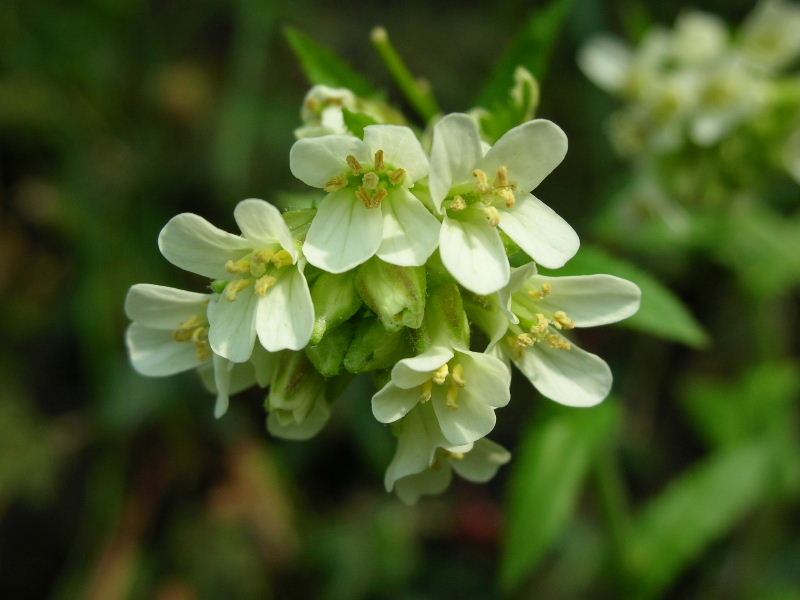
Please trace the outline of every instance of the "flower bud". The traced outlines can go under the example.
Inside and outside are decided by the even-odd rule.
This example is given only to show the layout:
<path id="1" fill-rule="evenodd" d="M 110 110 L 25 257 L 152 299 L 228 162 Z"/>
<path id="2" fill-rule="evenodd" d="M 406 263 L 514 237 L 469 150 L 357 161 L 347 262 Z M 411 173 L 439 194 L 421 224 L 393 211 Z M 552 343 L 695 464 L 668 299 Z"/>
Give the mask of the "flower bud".
<path id="1" fill-rule="evenodd" d="M 357 290 L 363 301 L 377 314 L 387 331 L 397 331 L 404 327 L 417 328 L 421 325 L 425 310 L 426 278 L 424 267 L 403 267 L 387 263 L 373 257 L 359 268 L 355 280 Z"/>
<path id="2" fill-rule="evenodd" d="M 353 272 L 339 274 L 323 273 L 317 278 L 311 289 L 311 294 L 316 316 L 310 344 L 318 344 L 326 332 L 336 327 L 354 315 L 361 305 L 361 301 L 355 289 Z"/>
<path id="3" fill-rule="evenodd" d="M 407 354 L 406 339 L 404 331 L 387 332 L 381 323 L 372 319 L 365 319 L 358 324 L 352 341 L 344 359 L 344 368 L 353 373 L 358 373 L 372 371 L 391 367 Z"/>
<path id="4" fill-rule="evenodd" d="M 316 370 L 303 352 L 284 351 L 279 356 L 269 393 L 265 401 L 265 407 L 269 412 L 267 427 L 270 433 L 276 436 L 288 439 L 308 439 L 317 433 L 329 419 L 330 412 L 325 395 L 325 380 Z"/>
<path id="5" fill-rule="evenodd" d="M 336 327 L 328 330 L 319 343 L 307 346 L 305 350 L 306 355 L 320 374 L 327 378 L 337 376 L 340 371 L 354 332 L 354 326 L 348 321 Z"/>
<path id="6" fill-rule="evenodd" d="M 469 348 L 469 324 L 458 286 L 453 283 L 440 285 L 431 291 L 425 311 L 424 325 L 430 344 L 459 348 Z"/>

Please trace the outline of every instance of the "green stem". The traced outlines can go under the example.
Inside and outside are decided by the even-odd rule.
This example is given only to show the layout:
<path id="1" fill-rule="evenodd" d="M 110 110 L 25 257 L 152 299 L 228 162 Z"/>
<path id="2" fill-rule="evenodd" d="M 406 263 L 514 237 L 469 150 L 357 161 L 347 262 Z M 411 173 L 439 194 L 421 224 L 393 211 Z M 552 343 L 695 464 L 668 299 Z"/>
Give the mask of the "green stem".
<path id="1" fill-rule="evenodd" d="M 410 71 L 390 41 L 387 31 L 382 27 L 375 27 L 370 35 L 373 44 L 390 73 L 414 109 L 428 122 L 441 111 L 429 85 L 416 79 Z"/>
<path id="2" fill-rule="evenodd" d="M 606 446 L 599 449 L 594 465 L 594 474 L 598 488 L 601 505 L 610 533 L 615 565 L 621 574 L 625 568 L 631 523 L 627 495 L 617 462 L 611 448 Z"/>

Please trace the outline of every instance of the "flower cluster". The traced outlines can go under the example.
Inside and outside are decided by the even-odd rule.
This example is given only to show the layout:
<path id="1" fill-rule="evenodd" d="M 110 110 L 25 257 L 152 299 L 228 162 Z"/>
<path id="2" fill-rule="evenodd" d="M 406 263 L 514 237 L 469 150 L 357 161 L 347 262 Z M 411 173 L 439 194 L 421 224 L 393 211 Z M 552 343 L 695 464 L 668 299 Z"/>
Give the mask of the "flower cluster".
<path id="1" fill-rule="evenodd" d="M 385 485 L 408 503 L 446 488 L 454 472 L 471 481 L 487 481 L 509 457 L 509 452 L 486 438 L 496 423 L 495 411 L 509 403 L 512 362 L 546 398 L 572 406 L 591 406 L 603 400 L 611 386 L 611 373 L 604 360 L 579 348 L 569 337 L 572 329 L 620 321 L 638 310 L 640 291 L 633 283 L 611 276 L 555 277 L 538 274 L 536 264 L 556 270 L 578 251 L 579 237 L 563 219 L 531 193 L 567 154 L 565 133 L 550 121 L 535 118 L 509 130 L 492 146 L 483 141 L 477 121 L 467 114 L 450 114 L 438 120 L 422 139 L 431 139 L 427 150 L 411 128 L 391 123 L 384 108 L 363 114 L 372 123 L 353 133 L 347 124 L 345 113 L 369 109 L 348 90 L 316 86 L 306 98 L 302 112 L 304 123 L 289 154 L 292 175 L 325 195 L 309 208 L 282 212 L 261 199 L 242 200 L 233 211 L 239 234 L 226 233 L 196 214 L 180 214 L 168 222 L 159 235 L 159 248 L 169 263 L 210 280 L 205 294 L 143 284 L 132 286 L 125 307 L 132 322 L 126 337 L 133 366 L 143 375 L 160 376 L 196 369 L 217 396 L 215 415 L 224 415 L 230 395 L 255 384 L 266 389 L 267 428 L 274 436 L 304 440 L 318 433 L 330 418 L 332 405 L 355 374 L 371 374 L 378 389 L 370 405 L 376 421 L 389 424 L 398 441 L 396 453 L 386 472 Z"/>
<path id="2" fill-rule="evenodd" d="M 784 0 L 762 0 L 740 28 L 732 32 L 722 20 L 712 14 L 690 11 L 680 14 L 673 29 L 655 27 L 649 30 L 635 50 L 619 39 L 604 34 L 589 41 L 578 56 L 579 65 L 593 82 L 626 103 L 609 121 L 609 136 L 619 155 L 636 162 L 651 179 L 639 191 L 657 181 L 663 195 L 688 204 L 723 204 L 769 169 L 785 173 L 800 182 L 800 83 L 795 75 L 787 73 L 800 57 L 800 5 Z"/>

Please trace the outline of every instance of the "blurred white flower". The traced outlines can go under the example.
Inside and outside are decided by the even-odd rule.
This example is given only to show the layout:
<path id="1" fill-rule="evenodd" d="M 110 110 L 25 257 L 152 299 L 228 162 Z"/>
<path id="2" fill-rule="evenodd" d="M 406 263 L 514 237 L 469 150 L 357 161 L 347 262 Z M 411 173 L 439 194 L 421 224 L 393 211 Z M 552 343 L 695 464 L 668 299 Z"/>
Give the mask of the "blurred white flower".
<path id="1" fill-rule="evenodd" d="M 290 151 L 290 168 L 295 177 L 313 187 L 322 188 L 329 192 L 320 204 L 305 239 L 304 253 L 310 263 L 332 273 L 344 272 L 364 262 L 374 255 L 387 262 L 402 266 L 421 266 L 436 248 L 439 222 L 408 189 L 428 174 L 428 159 L 414 133 L 407 127 L 391 125 L 373 125 L 365 128 L 363 141 L 353 136 L 334 135 L 298 140 Z"/>
<path id="2" fill-rule="evenodd" d="M 576 253 L 580 241 L 571 226 L 546 205 L 529 193 L 561 162 L 567 152 L 567 138 L 561 129 L 550 121 L 537 119 L 513 128 L 500 138 L 494 146 L 484 152 L 475 121 L 467 115 L 456 113 L 445 117 L 434 126 L 429 183 L 430 195 L 436 209 L 443 214 L 439 243 L 442 261 L 454 278 L 466 288 L 478 294 L 489 294 L 502 288 L 508 281 L 510 267 L 498 228 L 505 233 L 537 262 L 552 268 L 560 267 Z"/>
<path id="3" fill-rule="evenodd" d="M 741 46 L 745 59 L 756 67 L 769 72 L 776 72 L 785 67 L 800 55 L 800 4 L 783 0 L 762 0 L 743 24 L 741 32 Z"/>
<path id="4" fill-rule="evenodd" d="M 296 139 L 321 136 L 331 134 L 347 134 L 348 130 L 345 123 L 342 109 L 346 108 L 352 111 L 356 111 L 357 98 L 350 90 L 343 88 L 334 88 L 323 85 L 315 85 L 309 91 L 304 98 L 301 110 L 301 117 L 304 125 L 294 131 Z"/>

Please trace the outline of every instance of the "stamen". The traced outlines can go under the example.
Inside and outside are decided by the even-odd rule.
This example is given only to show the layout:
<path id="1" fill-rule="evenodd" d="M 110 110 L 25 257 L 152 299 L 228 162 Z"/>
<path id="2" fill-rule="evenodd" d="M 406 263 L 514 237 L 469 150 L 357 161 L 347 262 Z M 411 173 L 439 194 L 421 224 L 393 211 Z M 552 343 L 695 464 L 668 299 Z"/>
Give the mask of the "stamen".
<path id="1" fill-rule="evenodd" d="M 449 458 L 456 460 L 463 460 L 464 456 L 464 453 L 448 451 Z"/>
<path id="2" fill-rule="evenodd" d="M 494 183 L 494 188 L 499 188 L 504 187 L 508 185 L 507 170 L 507 166 L 502 166 L 498 168 L 496 177 Z"/>
<path id="3" fill-rule="evenodd" d="M 466 209 L 467 205 L 465 201 L 462 196 L 458 195 L 453 198 L 454 199 L 450 202 L 449 209 L 456 212 Z"/>
<path id="4" fill-rule="evenodd" d="M 389 175 L 389 180 L 393 185 L 397 185 L 401 184 L 404 180 L 406 176 L 406 171 L 401 168 L 390 172 Z"/>
<path id="5" fill-rule="evenodd" d="M 362 181 L 364 188 L 368 190 L 375 190 L 380 182 L 378 175 L 374 172 L 369 172 L 364 175 Z"/>
<path id="6" fill-rule="evenodd" d="M 274 255 L 274 251 L 263 249 L 254 252 L 252 258 L 253 261 L 259 263 L 266 263 L 270 261 Z"/>
<path id="7" fill-rule="evenodd" d="M 558 349 L 568 350 L 571 348 L 571 344 L 566 340 L 558 335 L 554 334 L 550 334 L 546 339 L 547 343 L 551 348 Z"/>
<path id="8" fill-rule="evenodd" d="M 207 337 L 208 332 L 208 328 L 204 327 L 198 327 L 194 329 L 191 335 L 191 341 L 196 344 L 200 342 Z"/>
<path id="9" fill-rule="evenodd" d="M 488 178 L 485 172 L 479 169 L 475 169 L 473 172 L 473 176 L 477 179 L 477 189 L 480 194 L 492 191 L 488 181 Z"/>
<path id="10" fill-rule="evenodd" d="M 532 346 L 536 341 L 536 339 L 528 333 L 523 333 L 516 336 L 515 341 L 516 345 L 520 347 L 525 348 Z"/>
<path id="11" fill-rule="evenodd" d="M 329 179 L 325 185 L 324 188 L 325 191 L 331 193 L 340 190 L 348 185 L 348 177 L 344 174 L 340 174 Z"/>
<path id="12" fill-rule="evenodd" d="M 574 321 L 568 317 L 564 311 L 557 311 L 553 316 L 554 323 L 557 328 L 560 329 L 563 327 L 565 329 L 573 329 L 575 325 Z"/>
<path id="13" fill-rule="evenodd" d="M 197 359 L 204 362 L 210 359 L 212 355 L 209 343 L 206 341 L 195 343 L 196 347 L 196 355 Z"/>
<path id="14" fill-rule="evenodd" d="M 317 98 L 311 97 L 306 101 L 306 105 L 307 109 L 313 113 L 315 113 L 319 111 L 321 107 L 321 103 Z"/>
<path id="15" fill-rule="evenodd" d="M 509 188 L 503 188 L 497 191 L 498 196 L 502 199 L 506 207 L 510 209 L 514 207 L 516 203 L 516 199 L 514 194 Z"/>
<path id="16" fill-rule="evenodd" d="M 453 410 L 457 410 L 459 407 L 457 401 L 459 390 L 459 386 L 453 385 L 448 388 L 446 396 L 446 406 Z"/>
<path id="17" fill-rule="evenodd" d="M 254 287 L 257 294 L 262 297 L 265 296 L 268 290 L 277 283 L 277 278 L 273 276 L 269 275 L 265 275 L 256 280 Z"/>
<path id="18" fill-rule="evenodd" d="M 433 382 L 431 380 L 427 380 L 427 381 L 423 383 L 422 389 L 422 393 L 420 395 L 419 400 L 422 404 L 431 400 L 432 394 L 432 386 Z"/>
<path id="19" fill-rule="evenodd" d="M 250 261 L 242 259 L 237 261 L 229 260 L 226 263 L 225 267 L 228 272 L 232 274 L 243 274 L 249 272 L 250 268 Z"/>
<path id="20" fill-rule="evenodd" d="M 449 373 L 449 367 L 446 363 L 439 367 L 436 371 L 432 377 L 433 382 L 440 385 L 445 383 L 446 380 Z"/>
<path id="21" fill-rule="evenodd" d="M 382 171 L 384 168 L 384 150 L 376 150 L 374 157 L 374 167 L 376 171 Z"/>
<path id="22" fill-rule="evenodd" d="M 251 265 L 250 270 L 250 275 L 257 278 L 265 274 L 267 267 L 264 263 L 254 261 Z"/>
<path id="23" fill-rule="evenodd" d="M 237 300 L 238 293 L 248 287 L 251 283 L 250 279 L 244 278 L 241 279 L 233 280 L 226 286 L 225 293 L 226 297 L 229 301 L 233 301 Z"/>
<path id="24" fill-rule="evenodd" d="M 347 155 L 346 161 L 352 172 L 356 175 L 363 174 L 364 170 L 361 164 L 355 156 L 351 155 Z"/>
<path id="25" fill-rule="evenodd" d="M 549 324 L 549 320 L 541 313 L 537 313 L 535 316 L 537 320 L 537 324 L 532 327 L 530 331 L 531 333 L 540 335 L 546 332 L 548 328 Z"/>
<path id="26" fill-rule="evenodd" d="M 276 266 L 280 268 L 285 266 L 292 265 L 294 261 L 290 253 L 286 249 L 281 249 L 270 258 L 271 262 Z"/>
<path id="27" fill-rule="evenodd" d="M 463 378 L 463 373 L 464 369 L 462 364 L 458 363 L 453 367 L 451 375 L 452 380 L 455 386 L 460 387 L 464 387 L 466 382 Z"/>
<path id="28" fill-rule="evenodd" d="M 495 207 L 491 206 L 482 207 L 485 214 L 486 214 L 489 224 L 493 227 L 498 227 L 500 220 L 500 216 L 499 212 Z"/>
<path id="29" fill-rule="evenodd" d="M 190 329 L 188 330 L 180 329 L 173 332 L 172 335 L 173 339 L 177 342 L 185 342 L 190 340 L 192 335 L 192 330 Z"/>
<path id="30" fill-rule="evenodd" d="M 378 207 L 382 201 L 388 196 L 388 191 L 384 188 L 379 188 L 373 197 L 373 200 L 376 204 Z"/>

